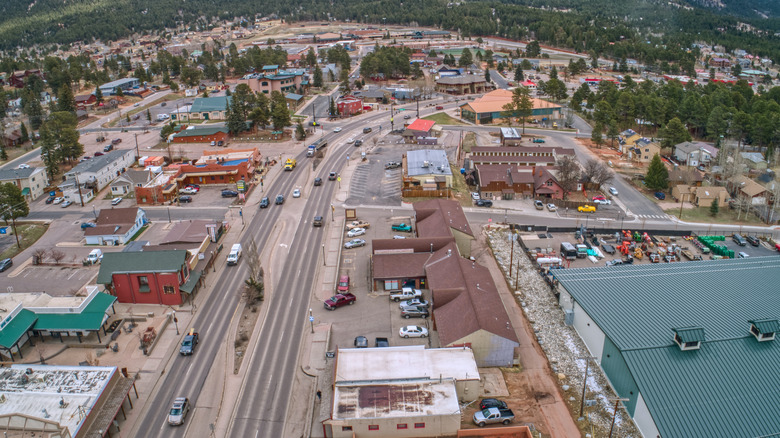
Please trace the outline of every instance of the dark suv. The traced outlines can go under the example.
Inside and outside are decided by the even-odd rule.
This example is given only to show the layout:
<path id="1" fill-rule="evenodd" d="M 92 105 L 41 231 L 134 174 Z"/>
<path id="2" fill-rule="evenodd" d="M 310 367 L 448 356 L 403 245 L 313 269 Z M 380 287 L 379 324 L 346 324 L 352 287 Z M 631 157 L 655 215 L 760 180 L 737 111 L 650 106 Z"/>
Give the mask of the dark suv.
<path id="1" fill-rule="evenodd" d="M 260 202 L 259 207 L 262 208 L 266 208 L 269 206 L 270 202 L 268 197 L 263 197 Z"/>
<path id="2" fill-rule="evenodd" d="M 413 317 L 426 318 L 429 316 L 429 312 L 427 308 L 420 306 L 415 307 L 407 307 L 402 309 L 401 314 L 402 317 L 407 319 Z"/>
<path id="3" fill-rule="evenodd" d="M 317 176 L 314 180 L 314 186 L 320 186 L 322 183 L 322 178 L 318 177 Z"/>
<path id="4" fill-rule="evenodd" d="M 372 128 L 370 127 L 366 127 L 363 129 L 363 133 L 368 133 L 372 132 Z"/>
<path id="5" fill-rule="evenodd" d="M 285 200 L 284 196 L 280 194 L 279 196 L 278 194 L 275 200 L 275 204 L 279 205 L 283 204 Z"/>
<path id="6" fill-rule="evenodd" d="M 760 244 L 760 242 L 758 238 L 754 236 L 745 236 L 745 240 L 751 245 L 755 247 L 758 247 Z"/>

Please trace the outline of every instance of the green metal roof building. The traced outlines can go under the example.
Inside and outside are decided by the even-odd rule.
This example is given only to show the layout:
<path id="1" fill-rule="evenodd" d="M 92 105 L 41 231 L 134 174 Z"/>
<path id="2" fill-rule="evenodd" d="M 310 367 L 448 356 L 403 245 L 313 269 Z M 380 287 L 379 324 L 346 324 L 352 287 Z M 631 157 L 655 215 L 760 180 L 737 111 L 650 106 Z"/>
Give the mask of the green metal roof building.
<path id="1" fill-rule="evenodd" d="M 200 97 L 195 99 L 189 110 L 189 116 L 190 120 L 225 120 L 226 116 L 226 109 L 231 101 L 231 96 L 217 96 L 215 97 Z"/>
<path id="2" fill-rule="evenodd" d="M 780 333 L 780 256 L 724 260 L 560 270 L 555 273 L 560 293 L 559 303 L 564 311 L 567 324 L 573 325 L 620 397 L 628 398 L 624 405 L 645 437 L 723 437 L 738 438 L 780 436 Z"/>
<path id="3" fill-rule="evenodd" d="M 109 308 L 114 313 L 113 306 L 118 298 L 99 291 L 96 286 L 88 286 L 88 296 L 81 298 L 65 298 L 70 301 L 65 305 L 62 298 L 54 298 L 44 293 L 18 294 L 3 294 L 4 306 L 13 301 L 14 307 L 7 310 L 0 320 L 0 355 L 15 360 L 15 354 L 23 357 L 21 348 L 35 336 L 42 339 L 43 336 L 52 336 L 61 339 L 65 336 L 76 336 L 81 343 L 83 336 L 88 336 L 92 331 L 97 334 L 98 342 L 101 342 L 100 329 L 106 336 L 105 325 L 109 317 Z"/>

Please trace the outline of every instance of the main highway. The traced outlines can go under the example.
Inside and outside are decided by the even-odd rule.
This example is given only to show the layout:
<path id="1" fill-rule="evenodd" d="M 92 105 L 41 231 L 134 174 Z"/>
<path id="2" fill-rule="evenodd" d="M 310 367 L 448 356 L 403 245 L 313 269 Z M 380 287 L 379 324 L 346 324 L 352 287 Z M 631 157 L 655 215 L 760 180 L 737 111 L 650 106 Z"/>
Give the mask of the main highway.
<path id="1" fill-rule="evenodd" d="M 254 437 L 283 437 L 300 343 L 305 325 L 314 276 L 318 268 L 323 229 L 313 227 L 310 222 L 315 215 L 327 216 L 337 184 L 326 180 L 330 171 L 340 172 L 352 147 L 343 141 L 348 132 L 367 126 L 374 126 L 389 122 L 389 112 L 383 111 L 339 124 L 344 129 L 342 134 L 328 133 L 324 136 L 330 143 L 314 175 L 324 179 L 323 185 L 312 189 L 300 216 L 284 235 L 292 238 L 285 262 L 280 264 L 282 271 L 277 275 L 265 267 L 266 281 L 270 278 L 279 278 L 262 305 L 269 308 L 266 319 L 258 321 L 261 327 L 253 355 L 244 359 L 250 361 L 247 376 L 234 411 L 229 436 Z M 249 274 L 244 253 L 243 261 L 234 267 L 224 267 L 215 283 L 217 290 L 200 292 L 211 294 L 190 325 L 200 332 L 200 344 L 192 356 L 176 356 L 165 371 L 165 377 L 145 407 L 146 416 L 134 430 L 134 436 L 153 437 L 201 436 L 203 431 L 188 431 L 184 428 L 171 428 L 166 424 L 167 414 L 174 397 L 187 396 L 195 409 L 202 389 L 222 342 L 231 341 L 234 334 L 228 332 L 228 327 L 238 305 L 245 280 Z M 283 205 L 272 205 L 267 209 L 258 211 L 247 225 L 239 240 L 246 251 L 252 238 L 261 252 L 268 245 L 277 245 L 275 227 L 282 218 Z M 276 179 L 264 188 L 267 194 L 291 194 L 293 187 L 301 187 L 304 181 L 310 181 L 311 160 L 302 152 L 297 155 L 298 166 L 291 172 L 281 172 Z M 249 206 L 257 204 L 250 196 Z M 372 135 L 379 135 L 376 128 Z"/>

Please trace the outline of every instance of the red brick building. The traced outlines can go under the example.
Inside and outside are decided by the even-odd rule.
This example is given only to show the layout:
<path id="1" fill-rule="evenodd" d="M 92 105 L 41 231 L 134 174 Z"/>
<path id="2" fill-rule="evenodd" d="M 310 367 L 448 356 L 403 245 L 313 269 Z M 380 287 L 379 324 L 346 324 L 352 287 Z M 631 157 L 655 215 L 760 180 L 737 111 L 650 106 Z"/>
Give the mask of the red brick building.
<path id="1" fill-rule="evenodd" d="M 117 252 L 104 254 L 97 280 L 97 284 L 103 284 L 111 295 L 116 296 L 119 302 L 137 304 L 181 305 L 184 301 L 183 294 L 191 294 L 194 290 L 200 275 L 191 272 L 187 261 L 189 252 L 183 250 L 169 250 L 165 251 Z"/>
<path id="2" fill-rule="evenodd" d="M 206 143 L 222 141 L 227 141 L 229 136 L 227 127 L 192 126 L 172 135 L 172 143 Z"/>
<path id="3" fill-rule="evenodd" d="M 338 111 L 341 116 L 349 116 L 353 115 L 358 114 L 362 111 L 363 107 L 363 103 L 362 99 L 357 98 L 353 96 L 347 96 L 338 100 L 336 103 Z"/>

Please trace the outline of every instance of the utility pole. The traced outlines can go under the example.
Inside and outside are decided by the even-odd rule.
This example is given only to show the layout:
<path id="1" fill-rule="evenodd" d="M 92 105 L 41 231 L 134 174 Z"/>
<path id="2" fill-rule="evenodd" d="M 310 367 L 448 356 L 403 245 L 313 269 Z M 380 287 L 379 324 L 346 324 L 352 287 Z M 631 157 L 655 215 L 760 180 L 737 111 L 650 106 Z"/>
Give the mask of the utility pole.
<path id="1" fill-rule="evenodd" d="M 587 380 L 589 365 L 590 360 L 595 360 L 596 358 L 592 356 L 581 356 L 576 359 L 584 359 L 586 364 L 583 382 L 583 386 L 581 398 L 580 414 L 579 415 L 580 419 L 584 418 L 583 417 L 584 409 L 585 393 L 587 385 Z"/>
<path id="2" fill-rule="evenodd" d="M 78 178 L 79 174 L 78 171 L 75 175 L 75 179 L 77 188 L 78 190 L 80 201 L 81 206 L 84 207 L 84 204 L 82 195 L 79 181 Z"/>
<path id="3" fill-rule="evenodd" d="M 613 401 L 614 399 L 615 403 L 615 404 L 610 431 L 608 436 L 611 438 L 614 427 L 616 415 L 618 408 L 620 402 L 625 401 L 629 401 L 629 399 L 627 398 L 610 398 L 607 400 Z"/>
<path id="4" fill-rule="evenodd" d="M 513 261 L 514 248 L 514 244 L 515 236 L 512 229 L 510 227 L 510 239 L 511 243 L 510 258 L 510 265 L 509 278 L 511 279 L 512 275 Z"/>
<path id="5" fill-rule="evenodd" d="M 137 137 L 137 133 L 134 133 L 136 149 L 136 159 L 140 158 L 139 146 L 138 144 Z"/>

